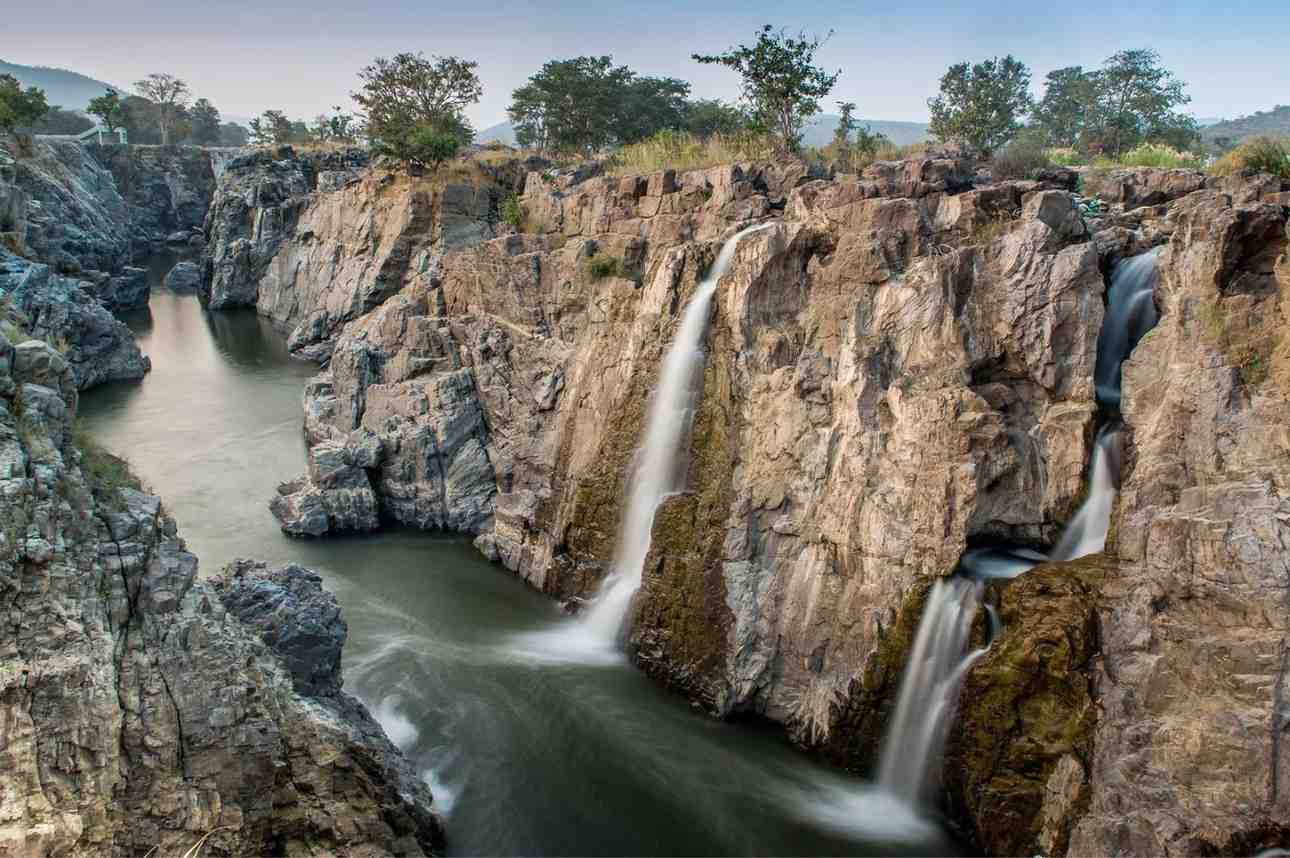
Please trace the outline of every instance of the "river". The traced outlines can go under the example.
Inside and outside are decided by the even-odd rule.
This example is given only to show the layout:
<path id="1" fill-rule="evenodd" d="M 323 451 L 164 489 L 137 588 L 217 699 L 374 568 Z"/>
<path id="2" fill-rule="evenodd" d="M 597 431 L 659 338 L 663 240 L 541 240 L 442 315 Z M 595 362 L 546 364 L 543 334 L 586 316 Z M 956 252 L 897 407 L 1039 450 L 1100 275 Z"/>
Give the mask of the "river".
<path id="1" fill-rule="evenodd" d="M 172 514 L 207 575 L 237 557 L 296 562 L 319 571 L 342 604 L 351 632 L 344 656 L 345 688 L 367 702 L 392 738 L 429 780 L 446 823 L 451 855 L 942 854 L 955 848 L 936 823 L 917 816 L 864 783 L 820 765 L 772 729 L 713 721 L 652 683 L 622 659 L 594 665 L 529 658 L 515 642 L 565 621 L 556 605 L 474 551 L 466 538 L 390 528 L 372 536 L 305 541 L 285 538 L 266 508 L 277 483 L 304 470 L 301 390 L 316 367 L 289 357 L 283 336 L 250 311 L 206 312 L 195 297 L 154 288 L 150 309 L 126 318 L 155 367 L 142 382 L 103 386 L 82 395 L 80 416 L 87 429 L 111 450 L 125 457 Z"/>

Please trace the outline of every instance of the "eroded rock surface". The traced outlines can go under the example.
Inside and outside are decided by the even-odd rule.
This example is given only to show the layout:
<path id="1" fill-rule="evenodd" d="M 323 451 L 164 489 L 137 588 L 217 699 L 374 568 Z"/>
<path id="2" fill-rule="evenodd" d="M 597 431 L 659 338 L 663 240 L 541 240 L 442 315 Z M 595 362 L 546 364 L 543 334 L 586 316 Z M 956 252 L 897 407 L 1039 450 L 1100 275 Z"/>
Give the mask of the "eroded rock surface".
<path id="1" fill-rule="evenodd" d="M 295 689 L 296 647 L 320 624 L 338 648 L 336 622 L 325 622 L 335 604 L 296 570 L 271 573 L 242 565 L 228 582 L 232 592 L 279 585 L 303 608 L 303 624 L 291 630 L 292 617 L 280 612 L 271 648 L 237 617 L 258 618 L 257 600 L 232 598 L 239 612 L 228 610 L 213 587 L 197 577 L 197 559 L 187 551 L 159 499 L 140 490 L 121 464 L 97 448 L 78 448 L 71 431 L 77 404 L 76 379 L 67 359 L 38 340 L 14 348 L 0 337 L 0 599 L 8 629 L 0 645 L 0 843 L 3 854 L 112 855 L 181 854 L 208 833 L 207 854 L 422 854 L 439 846 L 440 831 L 423 786 L 406 776 L 377 727 L 359 717 L 326 667 Z"/>

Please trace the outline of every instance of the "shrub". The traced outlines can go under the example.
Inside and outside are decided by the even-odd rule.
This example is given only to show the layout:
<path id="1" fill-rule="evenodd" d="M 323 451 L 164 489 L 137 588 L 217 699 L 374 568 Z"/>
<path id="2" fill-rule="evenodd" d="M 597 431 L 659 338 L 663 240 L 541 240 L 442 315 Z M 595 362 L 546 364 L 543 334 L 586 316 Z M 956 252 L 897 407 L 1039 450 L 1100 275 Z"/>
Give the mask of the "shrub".
<path id="1" fill-rule="evenodd" d="M 127 461 L 108 452 L 79 423 L 74 427 L 73 442 L 81 454 L 81 470 L 91 490 L 99 501 L 117 507 L 121 506 L 120 491 L 126 488 L 142 490 L 142 483 L 131 471 Z"/>
<path id="2" fill-rule="evenodd" d="M 614 156 L 611 172 L 616 175 L 644 173 L 665 169 L 687 170 L 745 161 L 767 160 L 775 155 L 774 141 L 766 135 L 753 132 L 742 132 L 731 134 L 718 134 L 702 137 L 686 132 L 666 130 L 640 142 L 622 147 Z"/>
<path id="3" fill-rule="evenodd" d="M 990 219 L 982 222 L 975 226 L 967 239 L 967 245 L 989 245 L 1008 232 L 1014 220 L 1008 213 L 1000 211 L 995 213 Z"/>
<path id="4" fill-rule="evenodd" d="M 1143 143 L 1125 153 L 1118 161 L 1119 166 L 1138 167 L 1185 168 L 1197 169 L 1203 166 L 1201 159 L 1197 156 L 1160 143 Z"/>
<path id="5" fill-rule="evenodd" d="M 1260 136 L 1248 140 L 1219 159 L 1210 169 L 1215 175 L 1228 175 L 1246 170 L 1252 170 L 1271 174 L 1284 179 L 1290 179 L 1290 138 L 1277 138 L 1266 136 Z"/>
<path id="6" fill-rule="evenodd" d="M 1047 150 L 1048 157 L 1054 165 L 1065 167 L 1081 166 L 1089 164 L 1089 158 L 1072 147 L 1060 147 Z"/>
<path id="7" fill-rule="evenodd" d="M 501 216 L 502 220 L 520 232 L 524 232 L 525 213 L 523 208 L 515 195 L 510 195 L 504 201 L 501 207 Z"/>
<path id="8" fill-rule="evenodd" d="M 1039 171 L 1053 166 L 1047 150 L 1042 140 L 1037 135 L 1023 134 L 1018 137 L 996 152 L 991 160 L 991 171 L 995 179 L 1033 179 Z"/>
<path id="9" fill-rule="evenodd" d="M 598 252 L 588 258 L 586 265 L 587 271 L 594 281 L 608 277 L 621 277 L 626 276 L 626 269 L 621 258 L 607 255 Z"/>

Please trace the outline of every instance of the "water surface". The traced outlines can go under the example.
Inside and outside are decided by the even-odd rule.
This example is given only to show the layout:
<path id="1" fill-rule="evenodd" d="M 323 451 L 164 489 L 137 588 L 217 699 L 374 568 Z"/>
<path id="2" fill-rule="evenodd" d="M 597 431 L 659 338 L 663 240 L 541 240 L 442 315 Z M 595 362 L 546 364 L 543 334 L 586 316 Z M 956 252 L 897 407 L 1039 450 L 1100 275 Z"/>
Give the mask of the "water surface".
<path id="1" fill-rule="evenodd" d="M 266 507 L 277 483 L 304 470 L 300 393 L 315 366 L 289 358 L 283 337 L 249 311 L 206 313 L 195 298 L 154 289 L 150 310 L 127 319 L 155 367 L 143 381 L 102 387 L 81 397 L 81 419 L 108 448 L 128 458 L 146 483 L 161 495 L 207 575 L 238 556 L 297 562 L 319 571 L 342 603 L 351 631 L 344 658 L 346 688 L 368 702 L 388 732 L 430 781 L 446 821 L 452 854 L 540 855 L 825 854 L 936 854 L 951 849 L 936 827 L 854 779 L 825 768 L 789 745 L 777 731 L 714 722 L 654 685 L 619 657 L 590 665 L 528 657 L 517 642 L 566 621 L 551 602 L 475 552 L 463 538 L 392 529 L 370 537 L 303 541 L 283 537 Z"/>

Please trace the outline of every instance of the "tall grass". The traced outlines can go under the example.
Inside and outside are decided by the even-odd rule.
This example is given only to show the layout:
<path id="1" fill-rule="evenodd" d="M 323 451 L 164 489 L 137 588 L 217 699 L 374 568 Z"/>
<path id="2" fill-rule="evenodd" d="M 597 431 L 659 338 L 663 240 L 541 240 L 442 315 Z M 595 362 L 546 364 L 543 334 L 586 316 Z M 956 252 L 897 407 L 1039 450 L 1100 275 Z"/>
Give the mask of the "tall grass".
<path id="1" fill-rule="evenodd" d="M 1178 150 L 1165 144 L 1153 143 L 1144 143 L 1126 152 L 1117 160 L 1099 158 L 1094 161 L 1095 166 L 1153 167 L 1160 168 L 1176 168 L 1199 169 L 1204 166 L 1203 159 L 1195 154 Z"/>
<path id="2" fill-rule="evenodd" d="M 610 173 L 614 175 L 646 173 L 664 169 L 690 170 L 743 161 L 768 160 L 776 155 L 776 148 L 772 140 L 766 135 L 749 132 L 730 134 L 716 134 L 706 137 L 700 137 L 688 132 L 665 130 L 641 142 L 624 146 L 615 153 Z"/>
<path id="3" fill-rule="evenodd" d="M 991 171 L 994 179 L 1034 179 L 1041 170 L 1051 167 L 1052 163 L 1044 142 L 1035 136 L 1021 135 L 996 152 L 991 159 Z"/>
<path id="4" fill-rule="evenodd" d="M 1210 168 L 1210 172 L 1222 176 L 1249 170 L 1267 173 L 1286 179 L 1290 179 L 1290 138 L 1276 138 L 1268 136 L 1260 136 L 1248 140 L 1222 157 Z"/>

